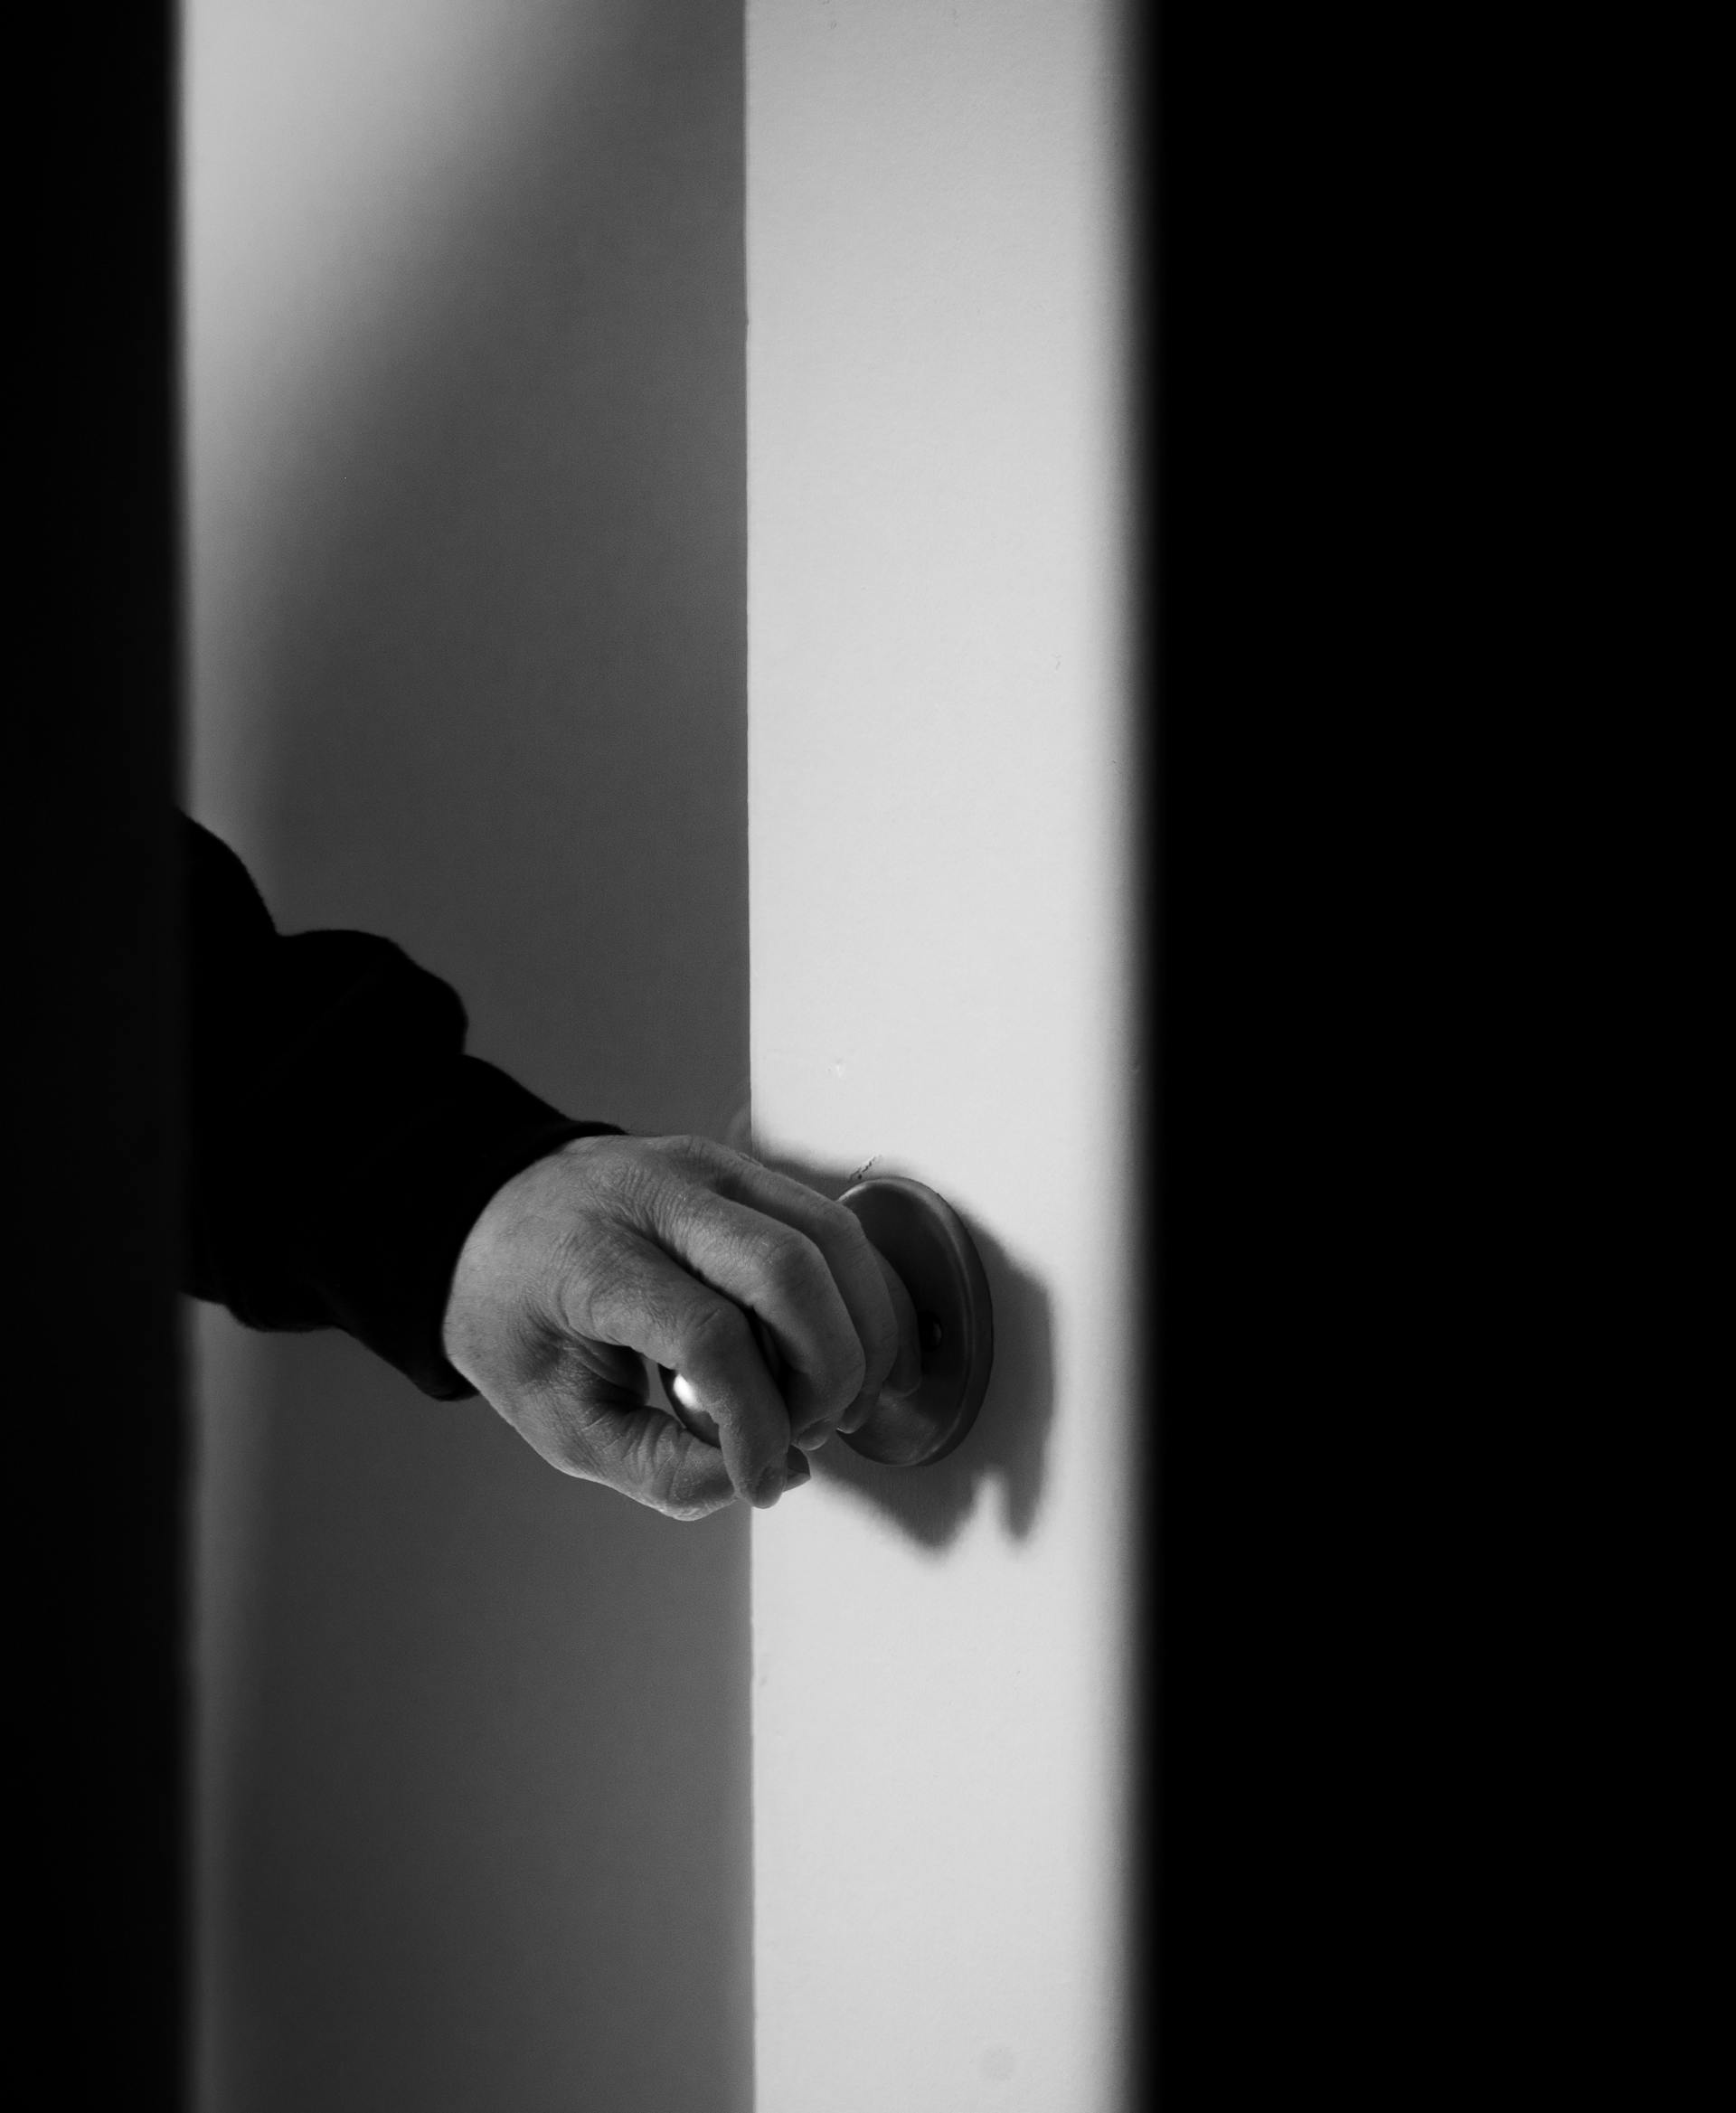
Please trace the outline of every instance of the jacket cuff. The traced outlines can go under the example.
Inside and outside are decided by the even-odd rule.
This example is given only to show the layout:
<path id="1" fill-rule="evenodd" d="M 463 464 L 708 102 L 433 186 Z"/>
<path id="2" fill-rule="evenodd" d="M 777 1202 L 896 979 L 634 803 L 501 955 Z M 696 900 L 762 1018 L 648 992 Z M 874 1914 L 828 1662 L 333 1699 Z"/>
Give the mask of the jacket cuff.
<path id="1" fill-rule="evenodd" d="M 476 1219 L 501 1185 L 524 1168 L 578 1137 L 625 1134 L 616 1125 L 568 1119 L 486 1061 L 462 1055 L 445 1069 L 445 1077 L 398 1109 L 363 1164 L 344 1173 L 326 1194 L 309 1200 L 307 1224 L 321 1228 L 316 1253 L 305 1255 L 303 1274 L 335 1322 L 409 1377 L 422 1392 L 437 1400 L 469 1399 L 478 1391 L 447 1360 L 442 1344 L 443 1324 L 457 1262 Z"/>

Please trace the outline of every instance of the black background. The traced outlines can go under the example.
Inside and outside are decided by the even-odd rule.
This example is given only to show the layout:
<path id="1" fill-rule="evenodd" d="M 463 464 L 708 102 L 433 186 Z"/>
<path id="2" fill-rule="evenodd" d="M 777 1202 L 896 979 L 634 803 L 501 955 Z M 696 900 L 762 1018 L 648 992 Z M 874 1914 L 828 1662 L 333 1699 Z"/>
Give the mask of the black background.
<path id="1" fill-rule="evenodd" d="M 181 2103 L 186 1880 L 184 1522 L 187 1456 L 177 1335 L 180 944 L 175 831 L 179 595 L 174 366 L 173 43 L 167 8 L 143 5 L 24 18 L 9 64 L 10 184 L 12 623 L 7 803 L 17 855 L 11 903 L 14 1047 L 24 1060 L 12 1099 L 13 1228 L 9 1352 L 14 1577 L 10 1619 L 14 2024 L 22 2065 L 59 2104 L 154 2108 Z"/>

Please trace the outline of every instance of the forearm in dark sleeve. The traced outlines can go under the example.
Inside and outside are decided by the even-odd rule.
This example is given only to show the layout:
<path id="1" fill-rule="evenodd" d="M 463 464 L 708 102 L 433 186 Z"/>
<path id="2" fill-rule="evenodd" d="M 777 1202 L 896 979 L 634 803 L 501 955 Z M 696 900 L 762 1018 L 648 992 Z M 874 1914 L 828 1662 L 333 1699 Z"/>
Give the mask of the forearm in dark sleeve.
<path id="1" fill-rule="evenodd" d="M 574 1137 L 615 1132 L 615 1125 L 570 1120 L 492 1065 L 463 1052 L 467 1019 L 458 995 L 384 939 L 335 930 L 281 937 L 240 860 L 207 831 L 184 820 L 189 930 L 188 1291 L 224 1305 L 248 1325 L 274 1331 L 343 1327 L 438 1399 L 457 1399 L 476 1391 L 443 1356 L 439 1335 L 454 1267 L 467 1234 L 491 1195 L 512 1174 Z"/>

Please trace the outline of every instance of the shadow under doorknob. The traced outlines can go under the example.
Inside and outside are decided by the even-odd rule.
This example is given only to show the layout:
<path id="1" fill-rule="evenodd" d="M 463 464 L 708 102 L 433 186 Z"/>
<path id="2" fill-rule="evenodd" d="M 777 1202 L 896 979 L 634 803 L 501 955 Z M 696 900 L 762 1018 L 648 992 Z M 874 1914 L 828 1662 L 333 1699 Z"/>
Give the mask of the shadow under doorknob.
<path id="1" fill-rule="evenodd" d="M 974 1243 L 961 1220 L 943 1198 L 917 1181 L 884 1175 L 860 1182 L 838 1198 L 906 1287 L 917 1314 L 920 1367 L 920 1383 L 908 1396 L 885 1393 L 857 1431 L 839 1434 L 843 1443 L 867 1458 L 890 1466 L 914 1467 L 937 1462 L 953 1450 L 971 1429 L 986 1392 L 993 1360 L 993 1315 L 987 1282 Z M 710 1443 L 717 1443 L 716 1427 L 684 1378 L 659 1367 L 670 1402 L 684 1425 Z M 775 1380 L 781 1377 L 782 1362 L 758 1317 L 750 1316 L 755 1336 Z"/>

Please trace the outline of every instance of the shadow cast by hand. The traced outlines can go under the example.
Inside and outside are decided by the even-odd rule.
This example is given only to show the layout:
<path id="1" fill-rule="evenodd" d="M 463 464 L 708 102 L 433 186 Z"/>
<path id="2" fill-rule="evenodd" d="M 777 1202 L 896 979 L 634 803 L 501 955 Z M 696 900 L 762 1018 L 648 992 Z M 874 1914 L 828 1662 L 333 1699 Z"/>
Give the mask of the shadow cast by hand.
<path id="1" fill-rule="evenodd" d="M 1031 1533 L 1040 1508 L 1045 1479 L 1047 1444 L 1055 1405 L 1051 1303 L 1044 1288 L 978 1222 L 968 1225 L 989 1283 L 995 1346 L 988 1390 L 973 1427 L 955 1451 L 938 1462 L 914 1468 L 892 1467 L 866 1459 L 837 1438 L 810 1457 L 815 1482 L 841 1489 L 890 1520 L 920 1545 L 935 1551 L 950 1545 L 976 1510 L 986 1486 L 996 1485 L 1002 1525 L 1011 1538 L 1021 1542 Z M 835 1199 L 858 1178 L 854 1172 L 776 1149 L 754 1152 L 763 1163 Z"/>

